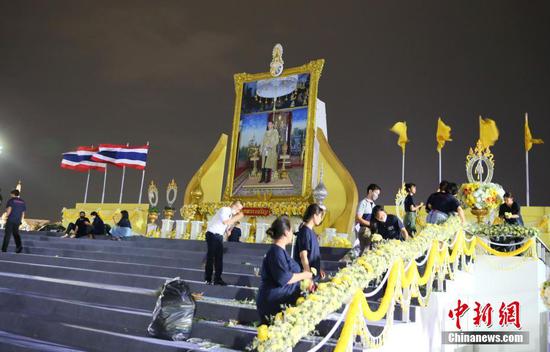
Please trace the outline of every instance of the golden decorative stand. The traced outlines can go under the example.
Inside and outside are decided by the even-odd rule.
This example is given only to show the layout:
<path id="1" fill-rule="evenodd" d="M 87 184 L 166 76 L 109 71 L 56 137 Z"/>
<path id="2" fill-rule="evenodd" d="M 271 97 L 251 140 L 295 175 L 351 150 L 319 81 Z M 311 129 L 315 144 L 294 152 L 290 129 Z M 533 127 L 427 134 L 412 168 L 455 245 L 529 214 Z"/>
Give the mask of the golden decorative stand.
<path id="1" fill-rule="evenodd" d="M 476 216 L 478 225 L 483 223 L 483 219 L 488 215 L 489 211 L 487 208 L 482 209 L 473 208 L 470 210 L 473 215 Z"/>

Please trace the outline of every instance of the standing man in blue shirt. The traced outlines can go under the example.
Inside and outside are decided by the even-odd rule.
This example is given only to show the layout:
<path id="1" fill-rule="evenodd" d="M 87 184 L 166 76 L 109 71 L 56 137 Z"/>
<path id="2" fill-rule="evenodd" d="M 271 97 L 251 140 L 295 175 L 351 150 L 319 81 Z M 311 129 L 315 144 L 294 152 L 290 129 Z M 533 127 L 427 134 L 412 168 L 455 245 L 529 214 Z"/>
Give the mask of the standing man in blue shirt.
<path id="1" fill-rule="evenodd" d="M 6 204 L 6 209 L 7 219 L 5 227 L 5 231 L 2 248 L 2 252 L 6 252 L 12 235 L 13 235 L 16 245 L 16 253 L 20 253 L 23 249 L 19 232 L 19 227 L 23 221 L 26 209 L 26 205 L 25 201 L 20 198 L 20 194 L 19 190 L 13 190 L 10 194 L 11 197 Z"/>

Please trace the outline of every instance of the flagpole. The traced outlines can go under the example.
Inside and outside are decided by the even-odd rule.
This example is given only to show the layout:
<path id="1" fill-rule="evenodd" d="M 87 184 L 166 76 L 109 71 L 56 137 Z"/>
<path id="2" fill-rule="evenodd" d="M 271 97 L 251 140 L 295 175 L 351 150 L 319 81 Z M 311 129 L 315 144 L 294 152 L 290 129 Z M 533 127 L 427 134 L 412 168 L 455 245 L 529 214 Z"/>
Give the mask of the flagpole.
<path id="1" fill-rule="evenodd" d="M 401 185 L 405 184 L 404 183 L 405 167 L 405 153 L 403 150 L 402 157 L 402 168 Z"/>
<path id="2" fill-rule="evenodd" d="M 87 203 L 87 199 L 88 191 L 90 176 L 90 169 L 88 169 L 88 173 L 87 178 L 85 191 L 84 200 L 84 204 Z"/>
<path id="3" fill-rule="evenodd" d="M 126 166 L 123 166 L 122 178 L 121 185 L 119 200 L 119 204 L 123 203 L 122 202 L 123 190 L 124 186 L 125 174 Z"/>
<path id="4" fill-rule="evenodd" d="M 530 199 L 529 180 L 529 164 L 528 151 L 525 152 L 526 160 L 525 158 L 526 162 L 526 205 L 529 206 L 530 206 Z"/>
<path id="5" fill-rule="evenodd" d="M 530 199 L 529 180 L 529 164 L 528 151 L 526 147 L 525 157 L 526 165 L 526 205 L 529 206 L 530 206 Z M 525 122 L 527 125 L 528 121 L 528 114 L 526 111 L 525 116 Z"/>
<path id="6" fill-rule="evenodd" d="M 142 176 L 140 190 L 138 204 L 141 204 L 142 197 L 142 193 L 144 184 L 145 172 L 145 167 L 142 172 Z M 147 143 L 147 146 L 149 146 L 149 140 Z"/>
<path id="7" fill-rule="evenodd" d="M 108 168 L 106 164 L 105 168 L 104 177 L 103 188 L 101 201 L 102 205 L 104 202 L 105 192 L 106 184 L 107 170 Z"/>
<path id="8" fill-rule="evenodd" d="M 439 174 L 439 183 L 441 183 L 442 175 L 442 158 L 441 160 L 442 155 L 441 150 L 438 151 L 439 161 L 439 168 L 438 172 L 439 170 L 438 176 Z"/>

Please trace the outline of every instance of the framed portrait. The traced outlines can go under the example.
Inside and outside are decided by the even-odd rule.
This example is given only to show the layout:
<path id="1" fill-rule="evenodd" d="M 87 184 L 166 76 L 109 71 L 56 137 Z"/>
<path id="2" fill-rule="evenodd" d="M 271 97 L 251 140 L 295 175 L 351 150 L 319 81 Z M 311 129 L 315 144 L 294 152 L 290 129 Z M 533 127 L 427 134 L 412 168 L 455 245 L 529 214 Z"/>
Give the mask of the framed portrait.
<path id="1" fill-rule="evenodd" d="M 314 60 L 303 66 L 287 69 L 278 77 L 274 77 L 269 73 L 252 74 L 242 73 L 234 75 L 236 95 L 229 164 L 224 199 L 268 199 L 272 201 L 307 200 L 311 197 L 312 185 L 312 173 L 315 126 L 315 113 L 319 78 L 324 64 L 324 60 Z"/>

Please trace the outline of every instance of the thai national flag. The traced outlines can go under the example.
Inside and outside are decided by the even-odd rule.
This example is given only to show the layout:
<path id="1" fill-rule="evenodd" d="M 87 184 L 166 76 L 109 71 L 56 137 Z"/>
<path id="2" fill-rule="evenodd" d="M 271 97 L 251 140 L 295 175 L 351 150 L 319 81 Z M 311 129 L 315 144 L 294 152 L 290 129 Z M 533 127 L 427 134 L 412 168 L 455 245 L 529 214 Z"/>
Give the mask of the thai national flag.
<path id="1" fill-rule="evenodd" d="M 104 172 L 106 168 L 106 163 L 102 162 L 93 161 L 92 158 L 93 155 L 98 152 L 98 148 L 91 147 L 85 146 L 80 146 L 74 151 L 63 153 L 63 158 L 60 166 L 63 168 L 77 171 L 81 172 L 85 172 L 91 169 L 102 171 Z"/>
<path id="2" fill-rule="evenodd" d="M 149 145 L 135 147 L 131 147 L 123 145 L 101 144 L 99 146 L 99 151 L 92 156 L 92 160 L 100 162 L 105 162 L 121 167 L 127 167 L 141 170 L 145 169 Z"/>

